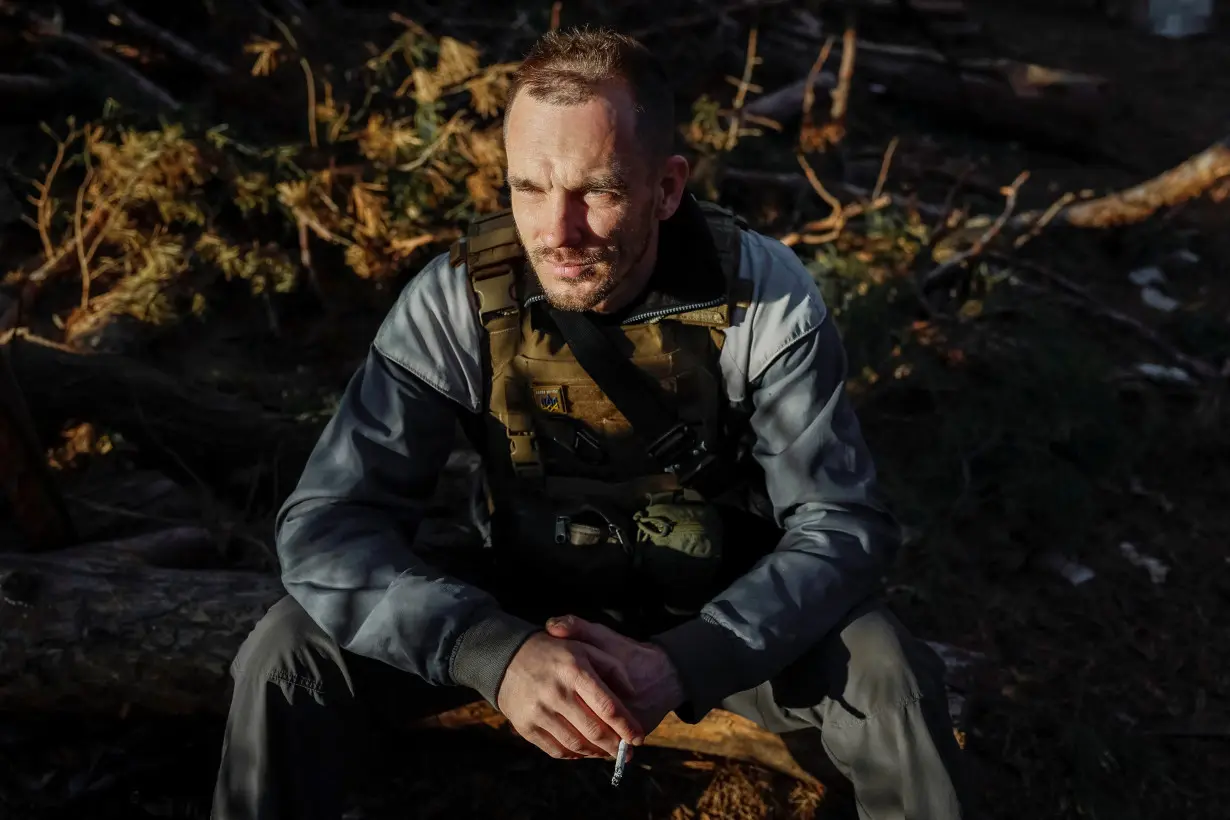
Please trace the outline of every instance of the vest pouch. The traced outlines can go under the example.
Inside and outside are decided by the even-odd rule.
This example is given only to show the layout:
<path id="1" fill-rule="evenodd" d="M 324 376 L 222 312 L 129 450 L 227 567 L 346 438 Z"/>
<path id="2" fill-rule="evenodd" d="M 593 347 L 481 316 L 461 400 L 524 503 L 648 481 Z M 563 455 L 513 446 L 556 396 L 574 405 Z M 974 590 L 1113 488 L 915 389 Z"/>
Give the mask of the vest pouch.
<path id="1" fill-rule="evenodd" d="M 628 595 L 633 572 L 631 549 L 634 527 L 630 516 L 600 499 L 577 499 L 565 500 L 519 496 L 506 519 L 500 550 L 503 556 L 512 560 L 510 569 L 530 584 L 561 604 L 576 601 L 592 605 L 608 606 L 622 602 Z"/>
<path id="2" fill-rule="evenodd" d="M 724 531 L 722 517 L 718 509 L 701 501 L 698 495 L 684 491 L 651 496 L 647 505 L 632 516 L 637 529 L 633 555 L 639 582 L 651 588 L 651 598 L 678 615 L 697 612 L 713 594 L 723 559 Z"/>

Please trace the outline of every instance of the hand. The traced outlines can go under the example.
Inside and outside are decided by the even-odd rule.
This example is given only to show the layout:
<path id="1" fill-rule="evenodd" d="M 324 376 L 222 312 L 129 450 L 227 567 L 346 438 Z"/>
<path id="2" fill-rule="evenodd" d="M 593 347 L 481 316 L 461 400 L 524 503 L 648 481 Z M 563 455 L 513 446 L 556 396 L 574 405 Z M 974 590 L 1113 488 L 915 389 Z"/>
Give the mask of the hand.
<path id="1" fill-rule="evenodd" d="M 610 681 L 621 688 L 632 688 L 620 664 L 602 651 L 590 645 L 537 633 L 529 638 L 513 657 L 496 696 L 497 706 L 519 734 L 553 757 L 561 759 L 615 756 L 621 738 L 635 745 L 644 740 L 638 721 L 606 682 Z"/>
<path id="2" fill-rule="evenodd" d="M 585 643 L 601 651 L 620 665 L 626 674 L 626 681 L 613 681 L 616 687 L 646 733 L 652 732 L 665 716 L 683 703 L 685 694 L 676 669 L 664 650 L 655 644 L 636 641 L 600 624 L 593 623 L 572 614 L 547 621 L 547 633 L 552 636 Z"/>

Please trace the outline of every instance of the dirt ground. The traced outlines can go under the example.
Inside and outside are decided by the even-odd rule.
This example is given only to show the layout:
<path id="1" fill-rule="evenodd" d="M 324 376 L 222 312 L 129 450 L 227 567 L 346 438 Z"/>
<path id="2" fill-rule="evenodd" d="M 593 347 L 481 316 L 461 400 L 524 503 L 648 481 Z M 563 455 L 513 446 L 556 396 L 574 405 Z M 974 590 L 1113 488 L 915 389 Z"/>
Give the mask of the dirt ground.
<path id="1" fill-rule="evenodd" d="M 1099 523 L 1076 557 L 1096 575 L 1079 587 L 1028 563 L 1017 565 L 983 551 L 985 531 L 967 531 L 943 544 L 927 539 L 904 551 L 890 578 L 891 604 L 919 635 L 987 655 L 968 700 L 966 753 L 982 790 L 986 817 L 1220 818 L 1230 802 L 1230 619 L 1224 616 L 1230 601 L 1230 449 L 1225 435 L 1209 436 L 1176 424 L 1173 448 L 1130 481 L 1109 482 L 1090 502 Z M 1025 167 L 1034 174 L 1031 194 L 1045 204 L 1056 191 L 1117 188 L 1160 172 L 1230 133 L 1230 20 L 1209 37 L 1173 42 L 1125 30 L 1068 3 L 985 0 L 970 4 L 1000 54 L 1107 77 L 1114 96 L 1111 115 L 1099 133 L 1102 157 L 1078 159 L 968 133 L 954 122 L 903 121 L 856 94 L 851 125 L 874 144 L 906 132 L 902 155 L 925 156 L 923 138 L 939 153 L 972 161 L 980 178 L 1004 185 Z M 455 732 L 406 735 L 395 752 L 363 766 L 351 818 L 565 817 L 699 820 L 854 817 L 846 784 L 834 783 L 822 794 L 757 767 L 652 749 L 641 754 L 621 789 L 611 790 L 606 763 L 556 763 L 513 741 Z M 218 719 L 56 719 L 8 714 L 0 720 L 0 814 L 4 818 L 205 817 L 223 727 Z M 1154 260 L 1158 246 L 1184 245 L 1200 257 L 1174 277 L 1175 297 L 1230 322 L 1230 238 L 1225 206 L 1193 206 L 1138 240 L 1110 239 L 1086 258 L 1051 260 L 1116 306 L 1147 322 L 1155 320 L 1126 278 L 1129 271 Z M 868 419 L 867 434 L 874 453 L 918 432 L 917 425 Z M 1161 584 L 1123 557 L 1121 543 L 1162 560 L 1170 570 Z M 275 358 L 283 364 L 312 354 L 306 343 Z M 356 320 L 355 340 L 372 331 L 378 314 Z"/>

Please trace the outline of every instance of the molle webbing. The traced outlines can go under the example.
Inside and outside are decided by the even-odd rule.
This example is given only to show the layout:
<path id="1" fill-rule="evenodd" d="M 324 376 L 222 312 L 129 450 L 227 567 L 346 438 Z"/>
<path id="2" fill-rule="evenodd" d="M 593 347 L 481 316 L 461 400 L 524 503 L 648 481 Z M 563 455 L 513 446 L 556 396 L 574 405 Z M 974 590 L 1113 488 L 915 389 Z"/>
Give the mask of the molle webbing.
<path id="1" fill-rule="evenodd" d="M 590 494 L 596 485 L 632 488 L 657 471 L 647 458 L 641 463 L 630 455 L 636 435 L 577 364 L 566 347 L 536 326 L 524 305 L 527 281 L 531 281 L 511 212 L 506 211 L 476 220 L 450 251 L 453 265 L 466 263 L 474 294 L 474 308 L 487 336 L 484 365 L 488 429 L 487 468 L 496 502 L 512 484 L 549 495 L 571 485 L 573 492 Z M 697 307 L 622 328 L 633 360 L 669 387 L 685 421 L 699 426 L 707 438 L 719 435 L 722 392 L 716 358 L 737 306 L 745 306 L 750 295 L 738 273 L 743 223 L 728 211 L 708 203 L 698 203 L 708 225 L 712 245 L 696 258 L 716 261 L 725 286 L 720 297 Z M 584 442 L 597 440 L 617 464 L 592 469 L 566 455 L 574 426 L 576 438 L 570 443 L 584 450 Z M 544 470 L 544 447 L 549 453 L 559 469 Z"/>

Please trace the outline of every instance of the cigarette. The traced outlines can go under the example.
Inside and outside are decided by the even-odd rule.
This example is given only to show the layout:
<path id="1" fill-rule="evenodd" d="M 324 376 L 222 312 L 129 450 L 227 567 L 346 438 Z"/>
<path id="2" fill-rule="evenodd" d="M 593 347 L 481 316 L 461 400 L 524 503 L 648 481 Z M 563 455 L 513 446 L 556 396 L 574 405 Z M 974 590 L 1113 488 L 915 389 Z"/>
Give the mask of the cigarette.
<path id="1" fill-rule="evenodd" d="M 628 747 L 627 741 L 621 740 L 619 744 L 615 764 L 614 774 L 611 781 L 611 786 L 618 786 L 623 776 L 626 762 Z"/>

